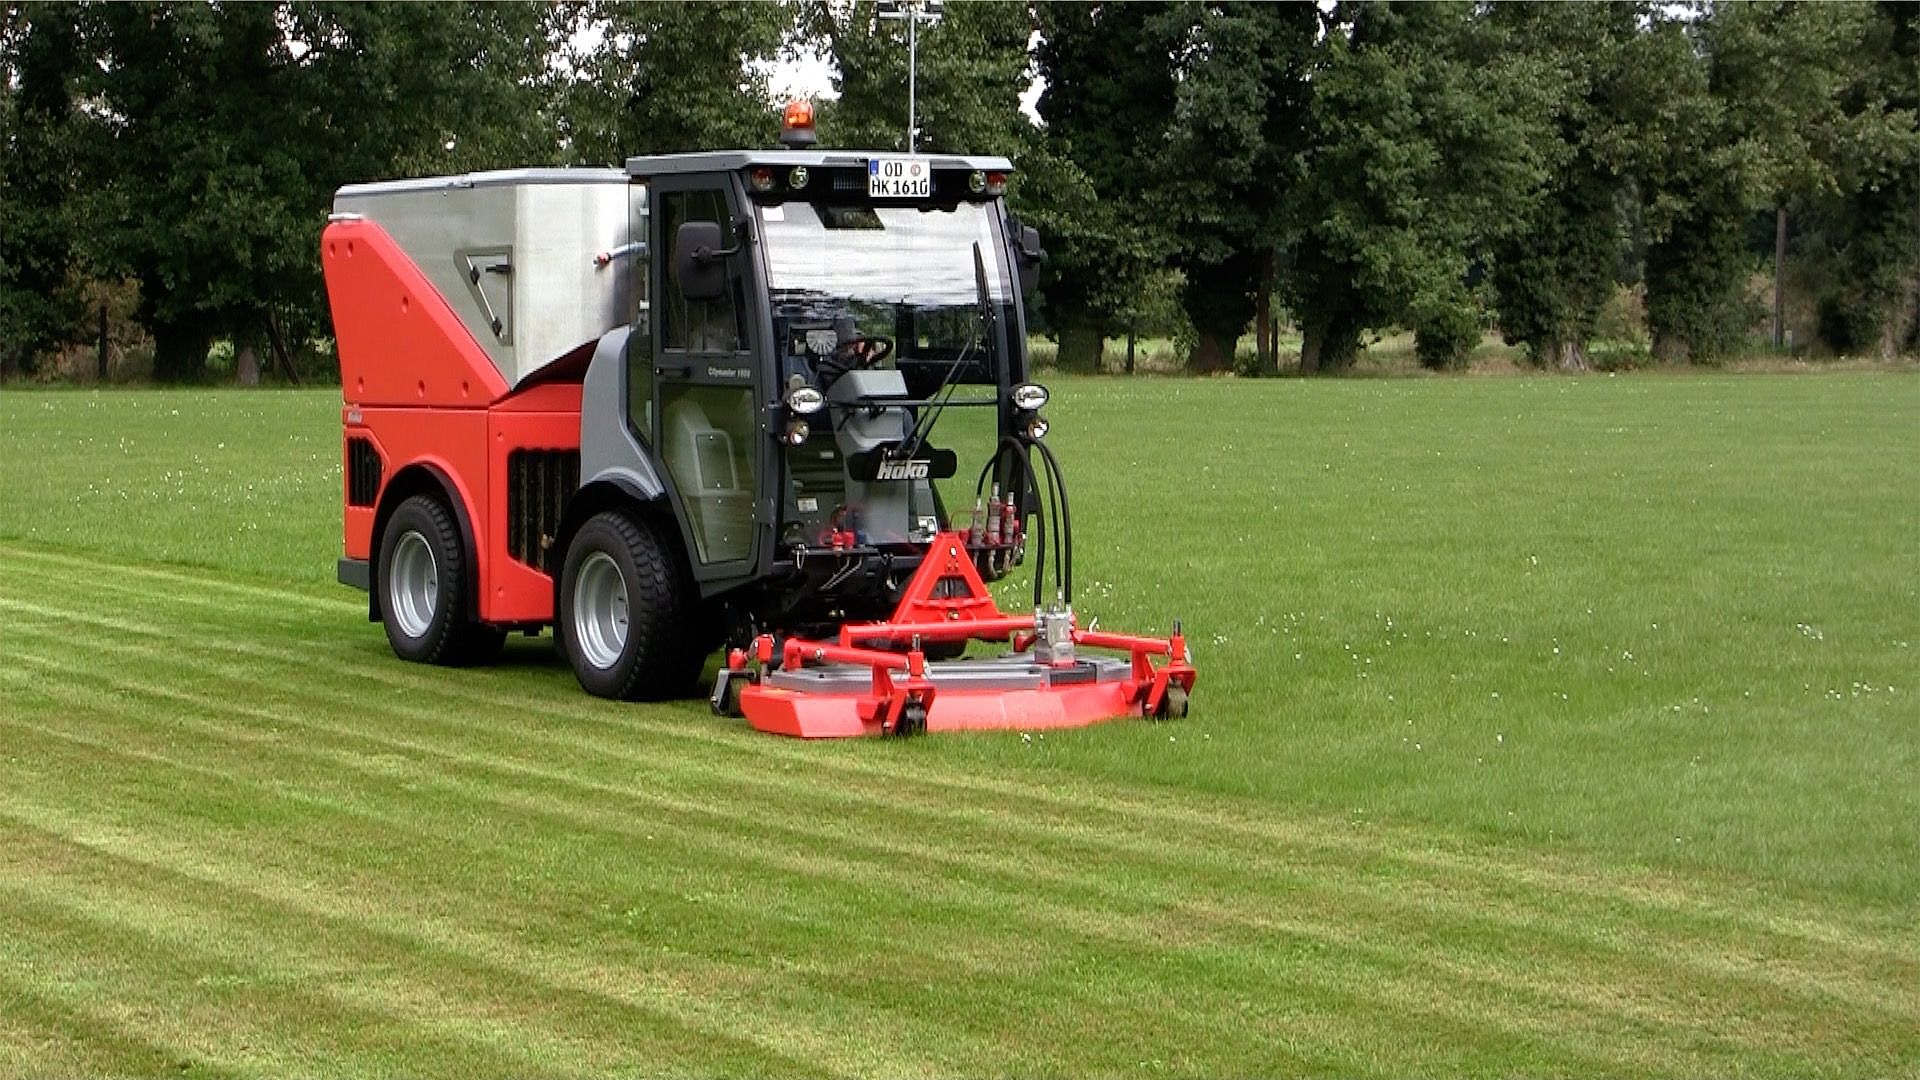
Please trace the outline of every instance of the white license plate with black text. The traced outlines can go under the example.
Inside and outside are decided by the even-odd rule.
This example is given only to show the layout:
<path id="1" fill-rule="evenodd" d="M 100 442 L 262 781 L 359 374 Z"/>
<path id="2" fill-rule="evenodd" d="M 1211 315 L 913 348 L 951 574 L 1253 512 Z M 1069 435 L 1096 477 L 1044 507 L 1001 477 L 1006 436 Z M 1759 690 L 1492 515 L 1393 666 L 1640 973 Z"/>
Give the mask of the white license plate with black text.
<path id="1" fill-rule="evenodd" d="M 892 199 L 925 198 L 931 196 L 931 169 L 926 161 L 912 158 L 874 158 L 869 160 L 869 197 L 876 199 Z"/>

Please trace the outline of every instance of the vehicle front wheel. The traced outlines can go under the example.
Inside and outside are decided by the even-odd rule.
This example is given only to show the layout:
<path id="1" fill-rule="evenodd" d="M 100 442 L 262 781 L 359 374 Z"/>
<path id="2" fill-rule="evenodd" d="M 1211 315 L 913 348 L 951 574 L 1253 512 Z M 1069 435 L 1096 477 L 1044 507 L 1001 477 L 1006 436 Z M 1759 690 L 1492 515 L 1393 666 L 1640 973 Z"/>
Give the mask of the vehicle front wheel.
<path id="1" fill-rule="evenodd" d="M 696 643 L 697 606 L 689 583 L 668 542 L 652 526 L 611 510 L 592 517 L 576 533 L 568 549 L 560 582 L 556 628 L 565 654 L 582 687 L 596 696 L 627 700 L 657 700 L 685 695 L 697 681 L 705 656 Z"/>

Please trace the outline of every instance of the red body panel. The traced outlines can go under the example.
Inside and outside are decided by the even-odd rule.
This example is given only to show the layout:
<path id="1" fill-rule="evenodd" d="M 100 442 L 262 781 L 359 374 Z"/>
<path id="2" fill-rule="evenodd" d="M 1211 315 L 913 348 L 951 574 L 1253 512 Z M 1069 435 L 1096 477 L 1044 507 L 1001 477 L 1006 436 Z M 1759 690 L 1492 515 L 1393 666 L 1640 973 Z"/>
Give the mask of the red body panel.
<path id="1" fill-rule="evenodd" d="M 479 540 L 481 579 L 480 618 L 491 623 L 522 623 L 551 622 L 554 617 L 554 584 L 550 576 L 514 559 L 507 551 L 507 458 L 516 449 L 553 450 L 579 450 L 581 385 L 577 384 L 551 384 L 531 388 L 488 409 L 488 472 L 485 541 Z"/>
<path id="2" fill-rule="evenodd" d="M 504 378 L 442 296 L 385 231 L 369 220 L 333 222 L 322 235 L 323 266 L 336 335 L 344 398 L 350 405 L 484 407 L 509 392 Z"/>
<path id="3" fill-rule="evenodd" d="M 373 222 L 358 220 L 330 224 L 323 236 L 323 263 L 338 344 L 343 390 L 343 441 L 357 436 L 371 440 L 382 459 L 380 505 L 393 478 L 409 466 L 428 466 L 446 479 L 474 536 L 480 620 L 509 624 L 550 622 L 554 615 L 551 577 L 510 557 L 506 548 L 508 455 L 516 449 L 579 450 L 581 386 L 577 381 L 542 384 L 514 393 L 459 318 L 406 254 Z M 377 558 L 376 509 L 344 506 L 344 547 L 347 558 L 370 560 Z"/>

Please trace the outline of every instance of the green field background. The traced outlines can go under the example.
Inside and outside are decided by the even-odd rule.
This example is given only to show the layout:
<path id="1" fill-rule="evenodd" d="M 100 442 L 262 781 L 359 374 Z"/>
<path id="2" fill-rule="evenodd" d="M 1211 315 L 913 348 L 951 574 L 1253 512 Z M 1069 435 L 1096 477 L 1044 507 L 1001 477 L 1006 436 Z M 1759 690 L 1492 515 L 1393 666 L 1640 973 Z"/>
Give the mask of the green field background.
<path id="1" fill-rule="evenodd" d="M 1618 377 L 1295 381 L 1057 379 L 1050 414 L 1073 497 L 1078 611 L 1106 627 L 1162 632 L 1180 617 L 1202 674 L 1186 722 L 814 746 L 758 735 L 694 702 L 630 707 L 584 697 L 546 639 L 512 641 L 502 667 L 456 672 L 401 665 L 334 574 L 341 489 L 337 392 L 59 391 L 0 396 L 0 1075 L 654 1075 L 724 1074 L 921 1075 L 1911 1075 L 1920 1067 L 1920 379 L 1910 373 Z"/>

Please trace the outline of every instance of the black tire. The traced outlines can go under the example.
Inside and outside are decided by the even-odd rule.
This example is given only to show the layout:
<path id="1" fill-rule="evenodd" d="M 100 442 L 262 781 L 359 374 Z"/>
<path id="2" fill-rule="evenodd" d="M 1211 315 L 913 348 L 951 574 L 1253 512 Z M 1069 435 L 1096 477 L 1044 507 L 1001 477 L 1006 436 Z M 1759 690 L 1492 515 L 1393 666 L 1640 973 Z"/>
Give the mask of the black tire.
<path id="1" fill-rule="evenodd" d="M 1156 714 L 1156 720 L 1185 719 L 1189 713 L 1189 693 L 1178 684 L 1169 683 Z"/>
<path id="2" fill-rule="evenodd" d="M 499 630 L 472 622 L 468 592 L 468 555 L 453 515 L 439 497 L 423 494 L 409 497 L 392 513 L 381 536 L 378 564 L 382 622 L 393 651 L 404 660 L 455 666 L 486 658 L 486 644 L 492 639 L 495 653 L 503 635 Z"/>
<path id="3" fill-rule="evenodd" d="M 909 738 L 926 734 L 927 709 L 920 701 L 910 701 L 904 705 L 893 734 L 899 737 Z"/>
<path id="4" fill-rule="evenodd" d="M 556 636 L 583 689 L 598 696 L 623 700 L 662 700 L 685 696 L 696 686 L 707 654 L 701 647 L 700 608 L 688 577 L 669 539 L 651 525 L 614 510 L 590 518 L 575 534 L 567 550 L 558 592 Z"/>

